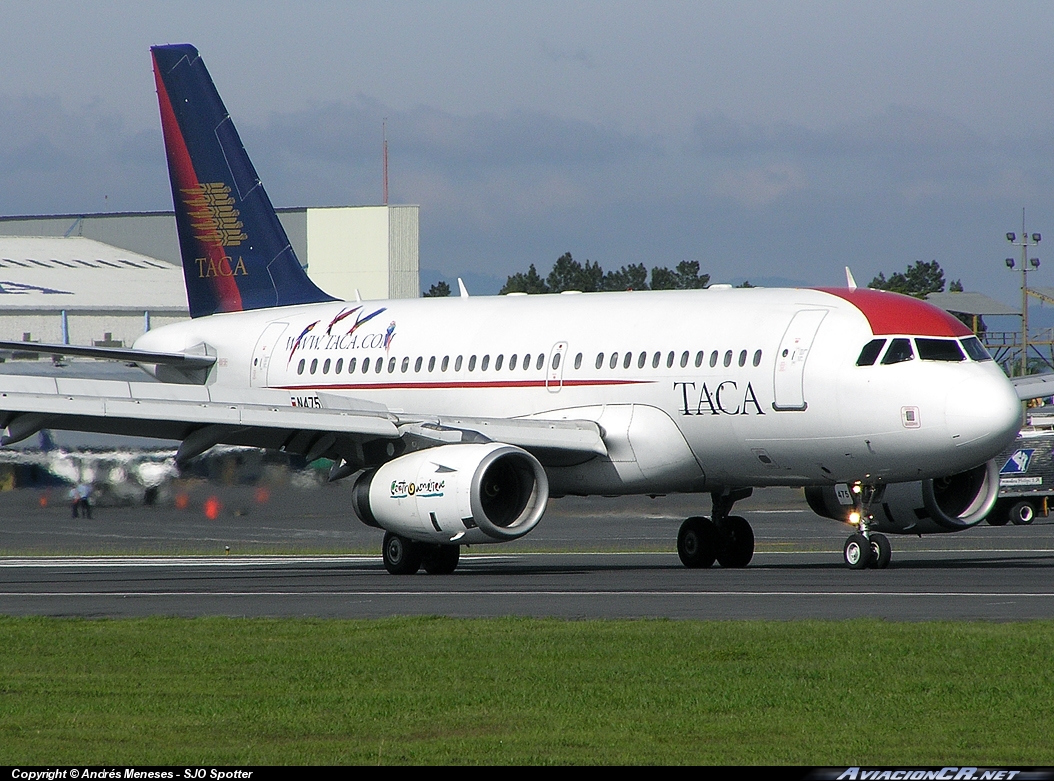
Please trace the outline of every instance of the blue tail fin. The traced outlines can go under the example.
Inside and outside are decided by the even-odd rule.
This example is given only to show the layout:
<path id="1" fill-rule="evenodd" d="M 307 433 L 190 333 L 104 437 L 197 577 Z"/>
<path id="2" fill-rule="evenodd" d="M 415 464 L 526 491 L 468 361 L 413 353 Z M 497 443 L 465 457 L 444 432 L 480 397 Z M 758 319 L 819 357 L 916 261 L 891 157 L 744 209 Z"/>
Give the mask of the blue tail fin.
<path id="1" fill-rule="evenodd" d="M 187 44 L 151 47 L 186 286 L 191 317 L 235 311 L 335 300 L 312 283 L 301 266 L 201 58 L 195 48 Z"/>

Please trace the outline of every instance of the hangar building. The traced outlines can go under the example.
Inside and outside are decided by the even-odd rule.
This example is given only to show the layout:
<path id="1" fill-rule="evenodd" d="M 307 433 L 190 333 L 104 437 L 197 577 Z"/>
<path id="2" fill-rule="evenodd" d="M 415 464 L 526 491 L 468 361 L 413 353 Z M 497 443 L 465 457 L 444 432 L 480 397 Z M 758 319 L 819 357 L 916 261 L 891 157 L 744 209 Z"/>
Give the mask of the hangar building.
<path id="1" fill-rule="evenodd" d="M 146 330 L 189 316 L 173 212 L 146 212 L 22 217 L 0 217 L 0 340 L 127 346 Z M 310 278 L 324 291 L 340 299 L 354 300 L 357 292 L 364 299 L 419 297 L 418 206 L 371 206 L 281 209 L 277 211 L 293 247 Z"/>

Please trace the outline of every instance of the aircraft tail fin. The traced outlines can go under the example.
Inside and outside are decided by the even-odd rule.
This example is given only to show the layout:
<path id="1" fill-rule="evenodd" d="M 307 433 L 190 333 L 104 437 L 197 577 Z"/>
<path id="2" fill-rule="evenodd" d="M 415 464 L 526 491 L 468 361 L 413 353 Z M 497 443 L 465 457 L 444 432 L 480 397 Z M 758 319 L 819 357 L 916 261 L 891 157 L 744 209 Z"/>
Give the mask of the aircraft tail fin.
<path id="1" fill-rule="evenodd" d="M 300 264 L 197 49 L 188 44 L 151 47 L 187 294 L 191 318 L 210 314 L 335 300 L 312 283 Z"/>

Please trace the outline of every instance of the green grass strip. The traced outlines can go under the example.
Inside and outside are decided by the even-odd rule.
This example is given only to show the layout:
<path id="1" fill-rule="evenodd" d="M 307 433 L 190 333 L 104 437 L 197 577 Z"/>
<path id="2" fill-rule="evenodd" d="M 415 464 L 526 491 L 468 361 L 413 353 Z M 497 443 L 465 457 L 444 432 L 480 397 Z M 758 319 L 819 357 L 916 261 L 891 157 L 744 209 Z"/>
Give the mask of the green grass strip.
<path id="1" fill-rule="evenodd" d="M 1054 623 L 735 622 L 405 618 L 370 621 L 203 619 L 84 620 L 0 618 L 0 764 L 661 763 L 834 765 L 857 764 L 1054 765 L 1054 733 L 1050 730 L 1054 693 Z"/>

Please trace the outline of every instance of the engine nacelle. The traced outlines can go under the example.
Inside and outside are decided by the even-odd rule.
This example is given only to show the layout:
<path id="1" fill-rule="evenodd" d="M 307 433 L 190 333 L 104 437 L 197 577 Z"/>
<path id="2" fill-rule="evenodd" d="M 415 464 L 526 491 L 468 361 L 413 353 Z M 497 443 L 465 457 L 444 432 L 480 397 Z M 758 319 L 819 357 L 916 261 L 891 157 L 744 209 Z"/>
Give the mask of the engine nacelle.
<path id="1" fill-rule="evenodd" d="M 894 483 L 880 487 L 870 504 L 871 530 L 892 533 L 917 534 L 955 532 L 972 527 L 985 518 L 991 511 L 998 497 L 999 483 L 999 468 L 994 460 L 975 468 L 947 477 L 907 483 Z M 810 508 L 820 516 L 847 522 L 853 505 L 840 503 L 836 487 L 806 487 L 805 495 Z"/>
<path id="2" fill-rule="evenodd" d="M 355 512 L 364 523 L 422 542 L 470 544 L 504 542 L 524 536 L 537 525 L 545 509 L 549 494 L 548 481 L 543 468 L 535 457 L 520 448 L 500 443 L 443 445 L 399 457 L 359 477 L 353 489 Z"/>

